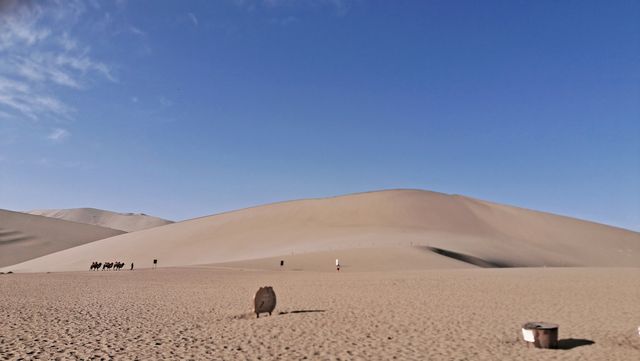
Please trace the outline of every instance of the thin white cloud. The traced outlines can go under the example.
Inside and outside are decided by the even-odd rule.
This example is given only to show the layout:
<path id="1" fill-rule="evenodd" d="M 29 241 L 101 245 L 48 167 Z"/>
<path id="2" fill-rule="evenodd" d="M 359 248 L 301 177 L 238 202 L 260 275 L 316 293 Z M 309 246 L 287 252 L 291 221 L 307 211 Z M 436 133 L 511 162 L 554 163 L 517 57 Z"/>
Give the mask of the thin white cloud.
<path id="1" fill-rule="evenodd" d="M 4 50 L 19 45 L 31 45 L 46 38 L 50 35 L 50 30 L 36 27 L 37 20 L 42 17 L 42 10 L 38 7 L 33 7 L 29 5 L 22 5 L 17 2 L 10 2 L 3 11 L 3 13 L 0 17 L 0 45 L 0 50 Z"/>
<path id="2" fill-rule="evenodd" d="M 59 128 L 54 128 L 47 137 L 50 140 L 55 143 L 61 143 L 67 140 L 71 135 L 71 133 L 65 129 Z"/>
<path id="3" fill-rule="evenodd" d="M 127 5 L 127 0 L 116 0 L 115 2 L 117 6 L 121 8 L 125 8 Z"/>
<path id="4" fill-rule="evenodd" d="M 147 39 L 149 35 L 144 31 L 137 27 L 132 25 L 128 25 L 125 30 L 127 32 L 133 35 L 138 38 L 140 42 L 140 46 L 139 50 L 141 54 L 147 55 L 151 54 L 152 50 Z M 123 30 L 118 30 L 115 34 L 119 34 Z"/>
<path id="5" fill-rule="evenodd" d="M 59 38 L 58 36 L 58 41 L 59 43 L 65 50 L 70 51 L 77 48 L 77 42 L 73 39 L 65 32 Z"/>
<path id="6" fill-rule="evenodd" d="M 36 90 L 26 81 L 17 81 L 0 76 L 0 111 L 7 113 L 17 113 L 28 117 L 33 120 L 40 119 L 41 115 L 55 118 L 68 118 L 75 109 L 54 97 L 40 92 Z"/>
<path id="7" fill-rule="evenodd" d="M 352 5 L 350 1 L 344 0 L 329 0 L 329 1 L 334 8 L 335 12 L 336 10 L 336 15 L 341 16 L 345 16 L 350 10 Z"/>
<path id="8" fill-rule="evenodd" d="M 116 80 L 112 74 L 110 68 L 103 63 L 93 61 L 85 54 L 76 54 L 72 55 L 64 53 L 62 54 L 58 54 L 55 59 L 55 64 L 63 68 L 69 68 L 80 72 L 80 75 L 84 75 L 89 72 L 96 72 L 101 74 L 110 81 L 115 82 Z"/>
<path id="9" fill-rule="evenodd" d="M 323 7 L 331 9 L 338 16 L 345 16 L 350 11 L 352 4 L 359 0 L 233 0 L 235 5 L 246 9 L 253 12 L 257 7 L 270 8 L 295 7 L 303 6 L 308 7 Z"/>
<path id="10" fill-rule="evenodd" d="M 58 96 L 58 88 L 84 89 L 92 79 L 102 78 L 112 82 L 117 81 L 109 66 L 90 57 L 90 48 L 81 44 L 70 31 L 85 10 L 85 4 L 79 1 L 34 3 L 14 1 L 5 1 L 0 10 L 0 112 L 18 117 L 25 117 L 35 120 L 50 118 L 54 120 L 61 117 L 69 118 L 74 109 Z"/>
<path id="11" fill-rule="evenodd" d="M 170 107 L 174 104 L 173 101 L 163 96 L 160 96 L 158 99 L 159 103 L 164 107 Z"/>
<path id="12" fill-rule="evenodd" d="M 13 118 L 14 117 L 10 114 L 6 112 L 2 111 L 0 111 L 0 118 L 9 119 Z"/>
<path id="13" fill-rule="evenodd" d="M 298 17 L 292 16 L 286 16 L 288 17 L 280 18 L 272 18 L 270 21 L 271 23 L 276 25 L 287 26 L 293 24 L 294 24 L 300 21 Z"/>
<path id="14" fill-rule="evenodd" d="M 190 20 L 192 21 L 193 25 L 197 27 L 199 24 L 199 22 L 197 18 L 193 13 L 189 12 L 187 14 Z"/>
<path id="15" fill-rule="evenodd" d="M 129 26 L 129 31 L 134 34 L 140 36 L 145 36 L 146 34 L 145 32 L 138 28 L 134 26 Z"/>

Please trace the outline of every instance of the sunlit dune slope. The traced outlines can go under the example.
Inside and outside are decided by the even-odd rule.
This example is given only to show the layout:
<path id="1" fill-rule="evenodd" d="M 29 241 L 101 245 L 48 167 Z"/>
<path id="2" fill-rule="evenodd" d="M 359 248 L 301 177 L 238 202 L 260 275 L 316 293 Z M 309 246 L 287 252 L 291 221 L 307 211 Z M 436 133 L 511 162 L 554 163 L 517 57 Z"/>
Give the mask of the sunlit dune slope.
<path id="1" fill-rule="evenodd" d="M 380 246 L 369 248 L 355 248 L 302 253 L 294 253 L 273 257 L 238 261 L 202 266 L 206 267 L 254 270 L 312 271 L 318 272 L 331 271 L 336 271 L 335 259 L 339 258 L 340 272 L 394 271 L 429 269 L 445 269 L 476 268 L 478 265 L 453 258 L 440 255 L 425 247 L 389 246 Z M 279 262 L 283 261 L 282 267 Z"/>
<path id="2" fill-rule="evenodd" d="M 640 233 L 586 221 L 482 201 L 466 197 L 418 190 L 391 190 L 320 199 L 299 200 L 272 204 L 190 220 L 98 241 L 14 266 L 13 271 L 53 271 L 86 269 L 91 261 L 118 260 L 135 263 L 139 267 L 150 267 L 153 259 L 159 259 L 159 266 L 176 266 L 220 263 L 283 256 L 294 254 L 333 252 L 339 259 L 341 250 L 364 248 L 415 246 L 427 247 L 438 256 L 483 266 L 507 267 L 516 266 L 640 266 Z M 424 268 L 429 259 L 414 257 L 403 263 L 402 268 Z M 366 267 L 375 270 L 379 258 Z"/>
<path id="3" fill-rule="evenodd" d="M 49 209 L 33 210 L 26 213 L 67 220 L 75 222 L 95 225 L 120 230 L 127 232 L 132 232 L 155 227 L 172 223 L 174 222 L 160 218 L 138 213 L 119 213 L 93 208 L 74 208 L 72 209 Z"/>
<path id="4" fill-rule="evenodd" d="M 0 210 L 0 266 L 10 265 L 97 240 L 125 233 L 118 230 L 57 219 L 4 210 Z"/>

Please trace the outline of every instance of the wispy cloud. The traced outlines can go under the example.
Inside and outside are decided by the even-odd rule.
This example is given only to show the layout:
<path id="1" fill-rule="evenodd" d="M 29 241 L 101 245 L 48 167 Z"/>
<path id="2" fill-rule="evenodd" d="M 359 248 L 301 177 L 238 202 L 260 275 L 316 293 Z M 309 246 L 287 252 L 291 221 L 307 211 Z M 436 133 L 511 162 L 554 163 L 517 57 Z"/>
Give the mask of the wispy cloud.
<path id="1" fill-rule="evenodd" d="M 323 7 L 331 9 L 337 16 L 345 16 L 350 10 L 354 2 L 359 0 L 232 0 L 237 6 L 245 8 L 250 11 L 254 11 L 255 9 L 260 7 L 265 8 L 276 8 L 304 6 L 307 7 Z"/>
<path id="2" fill-rule="evenodd" d="M 174 103 L 173 101 L 169 99 L 164 96 L 160 96 L 158 99 L 159 103 L 164 107 L 171 107 Z"/>
<path id="3" fill-rule="evenodd" d="M 134 26 L 129 26 L 129 31 L 134 34 L 140 36 L 146 36 L 146 33 L 140 29 Z"/>
<path id="4" fill-rule="evenodd" d="M 292 16 L 288 16 L 281 18 L 275 17 L 270 20 L 271 23 L 276 25 L 287 26 L 293 24 L 294 24 L 300 21 L 298 17 Z"/>
<path id="5" fill-rule="evenodd" d="M 328 1 L 334 9 L 336 13 L 336 15 L 341 16 L 345 16 L 350 11 L 352 6 L 352 2 L 347 0 L 328 0 Z"/>
<path id="6" fill-rule="evenodd" d="M 0 111 L 0 118 L 3 118 L 8 119 L 12 118 L 12 115 L 6 112 L 2 111 Z"/>
<path id="7" fill-rule="evenodd" d="M 8 114 L 17 113 L 34 120 L 38 119 L 40 116 L 45 115 L 56 118 L 68 118 L 74 109 L 52 96 L 46 94 L 30 85 L 28 81 L 17 81 L 0 76 L 0 107 L 4 108 L 3 113 Z"/>
<path id="8" fill-rule="evenodd" d="M 82 45 L 80 41 L 74 37 L 70 31 L 81 15 L 86 10 L 83 2 L 70 1 L 62 3 L 52 2 L 0 1 L 0 112 L 18 117 L 25 117 L 33 120 L 69 118 L 74 110 L 73 106 L 67 104 L 57 95 L 60 88 L 80 90 L 85 88 L 92 79 L 99 77 L 112 82 L 116 80 L 109 66 L 92 58 L 90 47 Z"/>
<path id="9" fill-rule="evenodd" d="M 67 140 L 71 135 L 71 134 L 68 130 L 60 128 L 56 128 L 51 131 L 51 133 L 46 137 L 50 140 L 55 143 L 61 143 Z"/>
<path id="10" fill-rule="evenodd" d="M 65 32 L 58 39 L 59 43 L 65 50 L 70 51 L 76 49 L 77 45 L 77 42 L 73 39 Z"/>
<path id="11" fill-rule="evenodd" d="M 199 24 L 199 22 L 197 18 L 193 13 L 189 12 L 187 15 L 193 24 L 193 25 L 197 27 Z"/>

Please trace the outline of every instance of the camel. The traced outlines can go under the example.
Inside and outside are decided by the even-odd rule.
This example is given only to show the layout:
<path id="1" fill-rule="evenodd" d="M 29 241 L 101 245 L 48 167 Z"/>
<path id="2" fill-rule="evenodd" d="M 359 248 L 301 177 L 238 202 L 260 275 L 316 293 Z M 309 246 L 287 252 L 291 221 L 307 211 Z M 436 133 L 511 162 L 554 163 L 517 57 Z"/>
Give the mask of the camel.
<path id="1" fill-rule="evenodd" d="M 123 262 L 118 261 L 112 262 L 106 262 L 102 263 L 94 261 L 90 266 L 90 270 L 100 270 L 102 266 L 102 270 L 120 270 L 124 267 L 125 263 Z"/>

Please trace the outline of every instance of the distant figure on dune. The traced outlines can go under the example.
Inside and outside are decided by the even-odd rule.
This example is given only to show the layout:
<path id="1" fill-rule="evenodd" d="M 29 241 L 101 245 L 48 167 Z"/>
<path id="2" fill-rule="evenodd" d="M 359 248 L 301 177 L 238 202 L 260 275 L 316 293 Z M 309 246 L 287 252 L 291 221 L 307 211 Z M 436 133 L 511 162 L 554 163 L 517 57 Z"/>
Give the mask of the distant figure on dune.
<path id="1" fill-rule="evenodd" d="M 282 268 L 284 265 L 284 260 L 280 260 L 280 267 Z"/>
<path id="2" fill-rule="evenodd" d="M 340 266 L 339 259 L 336 259 L 336 268 L 339 273 L 340 270 Z"/>
<path id="3" fill-rule="evenodd" d="M 132 261 L 130 269 L 131 270 L 135 269 L 134 268 L 134 264 Z"/>

